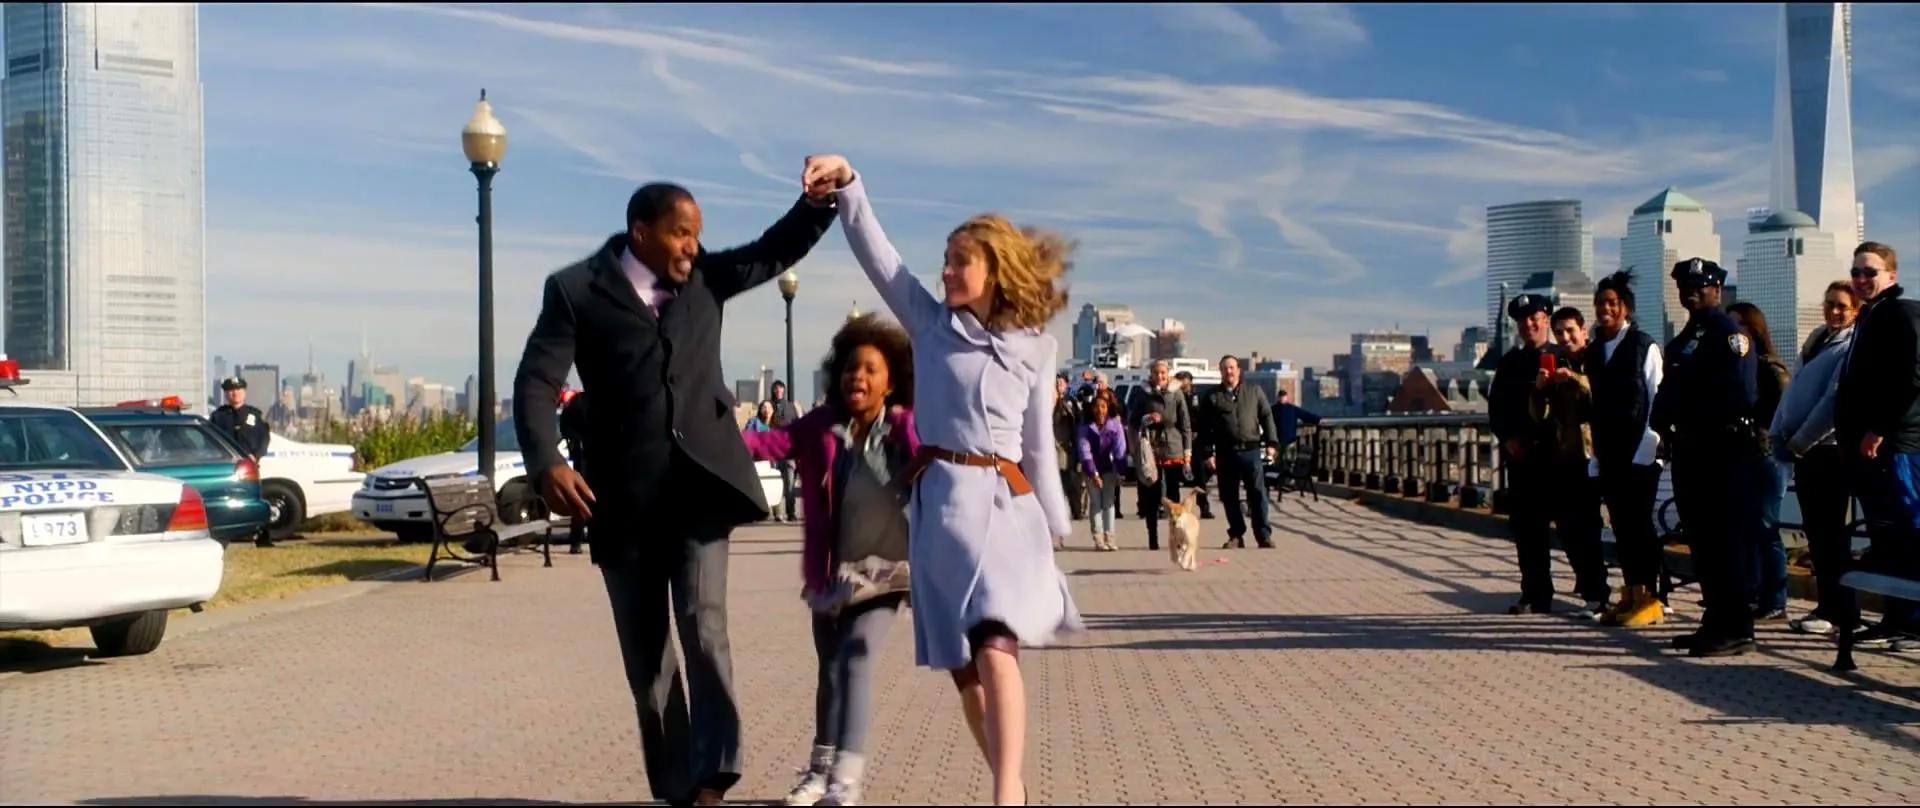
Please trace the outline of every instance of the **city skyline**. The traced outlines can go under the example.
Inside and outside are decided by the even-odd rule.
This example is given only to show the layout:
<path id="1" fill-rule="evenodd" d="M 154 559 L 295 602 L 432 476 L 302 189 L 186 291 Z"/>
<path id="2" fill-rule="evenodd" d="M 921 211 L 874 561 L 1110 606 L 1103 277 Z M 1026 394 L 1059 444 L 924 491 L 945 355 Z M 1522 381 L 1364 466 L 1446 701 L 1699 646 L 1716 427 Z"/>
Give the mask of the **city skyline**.
<path id="1" fill-rule="evenodd" d="M 787 205 L 801 155 L 842 150 L 865 172 L 901 251 L 931 281 L 946 229 L 970 213 L 1000 208 L 1020 222 L 1056 226 L 1081 240 L 1070 309 L 1053 327 L 1063 341 L 1081 302 L 1115 302 L 1188 322 L 1188 353 L 1202 357 L 1254 347 L 1307 364 L 1343 350 L 1347 335 L 1392 323 L 1441 336 L 1482 320 L 1486 206 L 1555 197 L 1581 201 L 1597 273 L 1614 267 L 1632 210 L 1662 188 L 1676 185 L 1713 213 L 1728 256 L 1739 254 L 1744 209 L 1767 204 L 1780 7 L 1372 7 L 917 8 L 768 7 L 751 16 L 716 7 L 514 7 L 206 6 L 201 17 L 207 87 L 210 347 L 247 346 L 249 357 L 297 358 L 311 332 L 331 377 L 355 354 L 361 321 L 373 324 L 384 359 L 431 378 L 460 379 L 472 371 L 472 188 L 454 136 L 484 85 L 513 142 L 496 187 L 499 373 L 512 374 L 544 274 L 582 256 L 616 227 L 626 194 L 645 179 L 680 180 L 701 198 L 712 248 L 749 240 Z M 1854 134 L 1858 191 L 1871 212 L 1869 234 L 1905 250 L 1920 249 L 1919 147 L 1909 138 L 1919 108 L 1901 35 L 1920 30 L 1920 14 L 1905 6 L 1855 9 Z M 849 305 L 881 308 L 835 232 L 799 268 L 795 355 L 816 358 Z M 767 289 L 730 304 L 723 359 L 731 378 L 782 361 L 780 300 Z M 1016 28 L 1061 45 L 1039 59 L 1001 32 Z M 628 89 L 618 104 L 581 89 L 582 74 Z M 1168 47 L 1152 53 L 1121 45 L 1142 30 L 1160 30 Z"/>

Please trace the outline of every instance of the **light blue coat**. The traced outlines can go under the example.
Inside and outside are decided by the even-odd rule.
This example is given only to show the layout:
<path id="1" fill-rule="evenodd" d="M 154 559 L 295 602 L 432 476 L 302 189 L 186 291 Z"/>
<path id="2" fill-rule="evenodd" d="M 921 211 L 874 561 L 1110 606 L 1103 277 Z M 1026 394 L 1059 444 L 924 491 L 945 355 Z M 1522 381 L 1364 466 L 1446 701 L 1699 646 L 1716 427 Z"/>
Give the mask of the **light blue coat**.
<path id="1" fill-rule="evenodd" d="M 971 660 L 967 631 L 985 620 L 1001 621 L 1027 646 L 1046 646 L 1058 633 L 1082 631 L 1081 617 L 1053 557 L 1052 537 L 1069 535 L 1072 525 L 1062 488 L 1052 433 L 1053 382 L 1059 354 L 1055 339 L 1039 330 L 989 332 L 970 314 L 949 309 L 910 273 L 877 220 L 858 177 L 838 194 L 839 218 L 855 257 L 912 340 L 914 346 L 916 425 L 921 444 L 969 454 L 1001 456 L 1018 464 L 1034 488 L 1032 496 L 1015 497 L 995 469 L 934 462 L 919 479 L 909 508 L 911 584 L 917 663 L 944 671 L 962 668 Z"/>
<path id="2" fill-rule="evenodd" d="M 1803 360 L 1802 367 L 1784 392 L 1770 429 L 1776 453 L 1785 452 L 1797 457 L 1818 444 L 1833 442 L 1834 410 L 1839 370 L 1851 346 L 1855 328 L 1851 325 L 1836 333 L 1828 333 L 1827 326 L 1821 326 L 1808 342 L 1818 351 L 1809 359 Z"/>

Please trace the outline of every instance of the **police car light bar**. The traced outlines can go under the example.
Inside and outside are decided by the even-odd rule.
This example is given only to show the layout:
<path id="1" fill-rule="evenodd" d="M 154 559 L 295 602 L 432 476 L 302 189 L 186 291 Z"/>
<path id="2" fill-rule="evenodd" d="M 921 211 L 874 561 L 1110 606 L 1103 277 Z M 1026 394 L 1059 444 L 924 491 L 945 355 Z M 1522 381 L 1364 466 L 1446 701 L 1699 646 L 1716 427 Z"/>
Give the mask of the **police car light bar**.
<path id="1" fill-rule="evenodd" d="M 0 389 L 9 389 L 13 387 L 27 384 L 30 381 L 21 377 L 17 360 L 10 359 L 4 354 L 0 352 Z"/>
<path id="2" fill-rule="evenodd" d="M 183 399 L 178 396 L 167 396 L 159 399 L 132 400 L 119 402 L 114 406 L 124 408 L 157 408 L 176 411 L 183 410 L 185 406 Z"/>

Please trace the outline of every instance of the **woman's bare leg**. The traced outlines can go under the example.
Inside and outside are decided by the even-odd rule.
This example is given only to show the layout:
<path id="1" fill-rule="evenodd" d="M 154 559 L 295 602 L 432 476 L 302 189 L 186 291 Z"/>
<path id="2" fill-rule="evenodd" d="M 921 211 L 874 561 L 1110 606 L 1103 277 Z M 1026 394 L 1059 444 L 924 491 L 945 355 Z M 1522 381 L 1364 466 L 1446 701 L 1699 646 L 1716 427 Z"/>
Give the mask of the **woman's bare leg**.
<path id="1" fill-rule="evenodd" d="M 994 798 L 997 805 L 1024 805 L 1026 796 L 1023 778 L 1024 744 L 1026 729 L 1026 702 L 1023 681 L 1016 654 L 989 645 L 981 650 L 976 660 L 980 670 L 979 678 L 985 701 L 984 725 L 989 766 L 994 776 Z"/>

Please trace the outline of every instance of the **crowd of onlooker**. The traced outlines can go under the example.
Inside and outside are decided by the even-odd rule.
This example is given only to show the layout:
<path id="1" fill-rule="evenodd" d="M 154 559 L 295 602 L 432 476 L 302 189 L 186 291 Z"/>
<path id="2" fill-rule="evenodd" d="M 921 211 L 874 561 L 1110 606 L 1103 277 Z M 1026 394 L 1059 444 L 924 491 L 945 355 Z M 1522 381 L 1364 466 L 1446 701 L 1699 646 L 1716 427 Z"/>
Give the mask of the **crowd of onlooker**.
<path id="1" fill-rule="evenodd" d="M 1201 519 L 1215 519 L 1208 485 L 1215 483 L 1228 525 L 1226 547 L 1244 547 L 1249 532 L 1259 547 L 1272 547 L 1266 472 L 1269 465 L 1291 457 L 1300 425 L 1318 423 L 1319 417 L 1289 402 L 1284 388 L 1273 402 L 1258 388 L 1244 384 L 1239 358 L 1225 355 L 1218 364 L 1222 383 L 1209 389 L 1199 388 L 1190 372 L 1170 373 L 1168 362 L 1156 361 L 1149 368 L 1147 384 L 1122 401 L 1103 372 L 1085 370 L 1077 388 L 1065 373 L 1057 377 L 1054 416 L 1055 449 L 1073 518 L 1089 520 L 1093 549 L 1115 551 L 1114 524 L 1120 517 L 1123 482 L 1131 475 L 1136 493 L 1135 517 L 1145 520 L 1148 549 L 1160 548 L 1159 524 L 1165 502 L 1180 500 L 1185 490 L 1193 490 Z"/>
<path id="2" fill-rule="evenodd" d="M 1624 270 L 1599 281 L 1589 313 L 1537 295 L 1520 295 L 1507 304 L 1517 344 L 1501 358 L 1489 396 L 1490 423 L 1502 446 L 1521 583 L 1513 614 L 1550 612 L 1555 605 L 1549 526 L 1556 532 L 1574 574 L 1579 617 L 1628 628 L 1662 623 L 1673 613 L 1660 586 L 1667 555 L 1654 519 L 1662 473 L 1669 474 L 1678 524 L 1705 607 L 1699 631 L 1676 639 L 1675 647 L 1703 657 L 1752 651 L 1756 623 L 1785 623 L 1801 633 L 1825 635 L 1860 624 L 1857 595 L 1839 584 L 1842 573 L 1862 566 L 1909 578 L 1920 577 L 1920 303 L 1902 295 L 1894 249 L 1868 241 L 1855 249 L 1848 279 L 1832 282 L 1821 301 L 1822 322 L 1799 346 L 1775 344 L 1766 313 L 1749 302 L 1724 302 L 1725 271 L 1711 261 L 1689 258 L 1670 274 L 1689 317 L 1664 346 L 1635 325 L 1631 275 Z M 1819 598 L 1814 609 L 1795 618 L 1788 613 L 1788 559 L 1779 514 L 1791 482 Z M 1920 649 L 1913 603 L 1889 601 L 1880 622 L 1855 634 L 1857 644 L 1907 651 Z M 1601 543 L 1602 526 L 1611 523 L 1623 586 L 1612 589 Z M 1855 501 L 1865 521 L 1871 546 L 1861 559 L 1853 553 Z"/>

